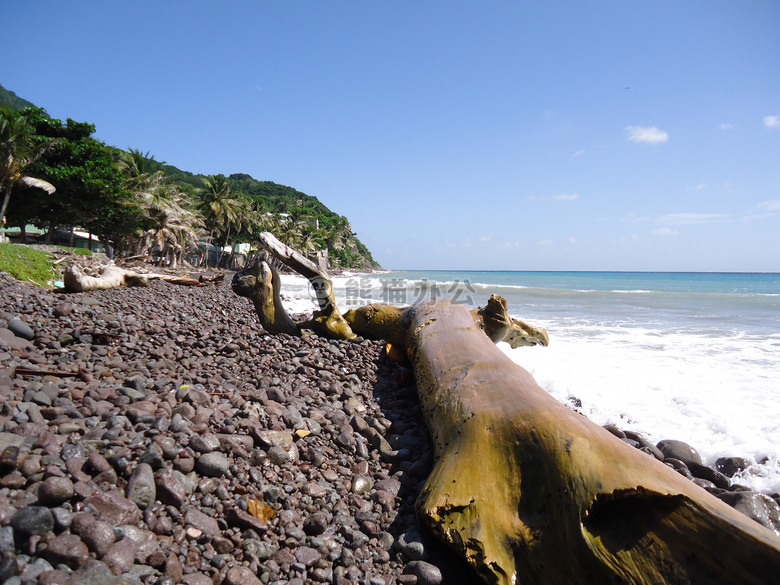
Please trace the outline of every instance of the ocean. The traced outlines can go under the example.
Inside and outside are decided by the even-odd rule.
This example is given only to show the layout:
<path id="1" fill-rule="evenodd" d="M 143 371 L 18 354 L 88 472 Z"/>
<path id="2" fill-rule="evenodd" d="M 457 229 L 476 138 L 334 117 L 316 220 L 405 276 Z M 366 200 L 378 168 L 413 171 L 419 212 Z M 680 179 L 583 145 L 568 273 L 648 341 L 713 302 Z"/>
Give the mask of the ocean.
<path id="1" fill-rule="evenodd" d="M 550 346 L 512 349 L 502 343 L 498 347 L 534 376 L 539 385 L 562 402 L 574 407 L 599 425 L 610 424 L 639 432 L 654 443 L 663 439 L 679 439 L 695 447 L 710 466 L 721 456 L 742 456 L 755 463 L 738 481 L 762 493 L 780 493 L 780 274 L 743 273 L 521 272 L 499 271 L 399 271 L 368 275 L 346 274 L 333 278 L 338 306 L 342 311 L 373 302 L 389 302 L 400 305 L 444 297 L 465 303 L 469 308 L 482 305 L 493 292 L 506 298 L 512 316 L 548 330 Z M 283 275 L 283 293 L 290 311 L 311 311 L 314 302 L 305 278 Z"/>

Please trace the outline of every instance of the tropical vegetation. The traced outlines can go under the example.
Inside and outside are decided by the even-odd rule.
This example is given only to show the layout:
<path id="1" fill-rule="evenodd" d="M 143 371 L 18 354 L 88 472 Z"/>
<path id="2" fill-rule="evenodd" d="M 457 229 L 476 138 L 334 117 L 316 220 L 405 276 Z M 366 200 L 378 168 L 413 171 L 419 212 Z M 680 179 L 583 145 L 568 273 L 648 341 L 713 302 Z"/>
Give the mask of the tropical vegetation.
<path id="1" fill-rule="evenodd" d="M 115 254 L 123 257 L 146 256 L 171 267 L 185 262 L 228 266 L 235 244 L 253 241 L 260 231 L 271 231 L 282 241 L 313 258 L 325 250 L 332 267 L 365 269 L 377 266 L 370 253 L 353 232 L 347 218 L 331 211 L 316 198 L 274 182 L 257 180 L 246 173 L 204 176 L 181 170 L 137 149 L 120 150 L 96 139 L 94 124 L 52 118 L 41 108 L 25 106 L 25 102 L 0 86 L 0 193 L 3 197 L 2 214 L 6 227 L 20 227 L 23 239 L 25 226 L 32 225 L 47 232 L 47 242 L 55 239 L 60 230 L 77 227 L 97 236 Z"/>

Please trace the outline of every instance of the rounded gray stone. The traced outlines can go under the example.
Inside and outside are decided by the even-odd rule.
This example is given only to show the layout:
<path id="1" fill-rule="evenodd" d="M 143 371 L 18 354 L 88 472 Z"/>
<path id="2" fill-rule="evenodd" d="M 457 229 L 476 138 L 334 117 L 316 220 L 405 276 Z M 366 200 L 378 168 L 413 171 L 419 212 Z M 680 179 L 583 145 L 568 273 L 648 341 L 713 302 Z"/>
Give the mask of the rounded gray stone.
<path id="1" fill-rule="evenodd" d="M 156 489 L 154 471 L 150 465 L 146 463 L 140 463 L 135 469 L 128 481 L 126 489 L 126 497 L 137 505 L 140 509 L 144 510 L 150 506 L 156 500 Z"/>
<path id="2" fill-rule="evenodd" d="M 279 446 L 275 445 L 267 450 L 268 459 L 277 465 L 282 465 L 290 460 L 289 454 L 286 450 Z"/>
<path id="3" fill-rule="evenodd" d="M 660 441 L 656 446 L 662 453 L 665 458 L 672 458 L 680 460 L 686 463 L 692 462 L 701 465 L 702 461 L 700 454 L 690 445 L 682 441 L 670 439 Z"/>
<path id="4" fill-rule="evenodd" d="M 441 585 L 443 577 L 439 568 L 432 564 L 421 560 L 415 560 L 408 563 L 404 569 L 404 573 L 414 575 L 417 577 L 417 585 Z"/>
<path id="5" fill-rule="evenodd" d="M 44 480 L 39 487 L 38 496 L 40 503 L 47 505 L 53 505 L 55 506 L 70 500 L 75 494 L 74 484 L 69 478 L 53 476 Z"/>
<path id="6" fill-rule="evenodd" d="M 196 465 L 197 471 L 203 475 L 210 477 L 220 477 L 226 475 L 228 472 L 230 464 L 228 458 L 223 454 L 219 452 L 203 453 L 197 460 Z"/>
<path id="7" fill-rule="evenodd" d="M 28 506 L 17 511 L 11 518 L 11 525 L 15 531 L 25 535 L 41 535 L 52 531 L 54 527 L 54 519 L 52 513 L 48 508 L 41 506 Z"/>
<path id="8" fill-rule="evenodd" d="M 8 329 L 12 331 L 16 336 L 30 341 L 34 340 L 34 331 L 29 325 L 17 317 L 16 317 L 8 321 Z"/>

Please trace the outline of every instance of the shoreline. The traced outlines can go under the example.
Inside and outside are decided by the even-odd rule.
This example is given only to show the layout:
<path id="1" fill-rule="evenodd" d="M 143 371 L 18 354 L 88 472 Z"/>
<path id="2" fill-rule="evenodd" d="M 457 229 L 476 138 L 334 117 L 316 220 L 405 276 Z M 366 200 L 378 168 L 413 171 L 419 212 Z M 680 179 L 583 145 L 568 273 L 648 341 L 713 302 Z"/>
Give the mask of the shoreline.
<path id="1" fill-rule="evenodd" d="M 17 335 L 0 352 L 0 456 L 0 534 L 16 548 L 2 552 L 0 579 L 38 572 L 49 585 L 75 583 L 92 570 L 139 582 L 164 585 L 164 578 L 187 585 L 330 582 L 348 585 L 368 580 L 377 585 L 423 585 L 477 583 L 476 576 L 427 533 L 414 513 L 414 502 L 433 462 L 432 450 L 413 385 L 397 374 L 378 341 L 330 342 L 317 337 L 268 336 L 260 327 L 250 303 L 231 293 L 230 282 L 193 289 L 155 281 L 147 288 L 122 288 L 90 293 L 66 294 L 33 287 L 0 273 L 0 327 L 18 318 L 15 329 L 31 338 Z M 705 489 L 745 497 L 714 484 L 724 479 L 703 466 L 695 471 Z M 630 436 L 624 437 L 657 458 L 652 446 Z"/>

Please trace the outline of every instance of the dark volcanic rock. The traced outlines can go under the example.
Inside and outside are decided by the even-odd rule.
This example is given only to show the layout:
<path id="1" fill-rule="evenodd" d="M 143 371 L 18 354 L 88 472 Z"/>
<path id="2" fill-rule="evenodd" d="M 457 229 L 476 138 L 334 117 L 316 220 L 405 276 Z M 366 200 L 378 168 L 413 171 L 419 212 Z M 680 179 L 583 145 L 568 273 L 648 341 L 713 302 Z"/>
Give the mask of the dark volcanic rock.
<path id="1" fill-rule="evenodd" d="M 750 491 L 739 491 L 735 492 L 728 492 L 717 495 L 720 499 L 751 518 L 770 529 L 778 536 L 780 536 L 780 505 L 774 500 L 768 496 Z"/>
<path id="2" fill-rule="evenodd" d="M 722 457 L 717 460 L 715 467 L 718 471 L 729 477 L 733 477 L 737 473 L 745 470 L 750 467 L 750 463 L 747 459 L 740 457 Z"/>
<path id="3" fill-rule="evenodd" d="M 48 508 L 40 506 L 27 506 L 17 511 L 12 517 L 10 523 L 14 530 L 23 535 L 41 535 L 52 531 L 54 527 L 54 519 L 52 513 Z"/>
<path id="4" fill-rule="evenodd" d="M 702 461 L 701 457 L 697 451 L 685 442 L 673 440 L 661 440 L 656 446 L 662 453 L 665 458 L 672 458 L 680 460 L 686 463 L 690 462 L 701 465 Z"/>

